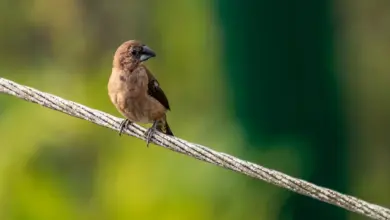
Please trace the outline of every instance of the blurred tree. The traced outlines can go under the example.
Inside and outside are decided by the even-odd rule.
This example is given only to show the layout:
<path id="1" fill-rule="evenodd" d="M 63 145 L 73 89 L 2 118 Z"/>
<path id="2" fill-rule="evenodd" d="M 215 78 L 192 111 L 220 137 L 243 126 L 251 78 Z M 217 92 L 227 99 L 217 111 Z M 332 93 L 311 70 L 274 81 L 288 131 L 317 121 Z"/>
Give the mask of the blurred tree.
<path id="1" fill-rule="evenodd" d="M 252 1 L 218 0 L 217 4 L 220 20 L 225 51 L 224 63 L 229 86 L 231 90 L 237 118 L 244 128 L 251 145 L 271 145 L 288 137 L 295 137 L 301 144 L 289 144 L 299 151 L 301 155 L 306 155 L 311 158 L 311 164 L 306 163 L 303 172 L 304 178 L 321 185 L 344 192 L 346 188 L 346 147 L 344 143 L 345 136 L 344 126 L 338 91 L 338 87 L 333 66 L 333 44 L 330 11 L 332 2 L 328 0 L 310 1 L 312 0 L 274 1 L 270 0 Z M 296 194 L 292 194 L 284 206 L 278 219 L 346 219 L 345 211 L 321 202 Z"/>

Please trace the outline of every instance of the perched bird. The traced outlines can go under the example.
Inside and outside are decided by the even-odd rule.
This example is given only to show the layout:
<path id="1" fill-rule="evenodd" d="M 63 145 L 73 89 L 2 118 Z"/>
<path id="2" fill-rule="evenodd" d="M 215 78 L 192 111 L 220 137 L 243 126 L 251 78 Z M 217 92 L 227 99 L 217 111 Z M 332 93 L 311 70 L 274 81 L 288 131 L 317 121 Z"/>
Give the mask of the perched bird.
<path id="1" fill-rule="evenodd" d="M 120 45 L 116 51 L 113 60 L 112 72 L 108 84 L 108 93 L 111 101 L 117 109 L 126 119 L 122 121 L 120 128 L 119 135 L 123 132 L 123 129 L 133 122 L 140 123 L 154 123 L 145 133 L 148 147 L 153 133 L 157 130 L 173 137 L 173 134 L 168 124 L 166 117 L 166 113 L 170 108 L 168 100 L 165 94 L 161 88 L 157 80 L 143 63 L 149 59 L 156 56 L 155 52 L 144 44 L 136 40 L 129 40 Z"/>

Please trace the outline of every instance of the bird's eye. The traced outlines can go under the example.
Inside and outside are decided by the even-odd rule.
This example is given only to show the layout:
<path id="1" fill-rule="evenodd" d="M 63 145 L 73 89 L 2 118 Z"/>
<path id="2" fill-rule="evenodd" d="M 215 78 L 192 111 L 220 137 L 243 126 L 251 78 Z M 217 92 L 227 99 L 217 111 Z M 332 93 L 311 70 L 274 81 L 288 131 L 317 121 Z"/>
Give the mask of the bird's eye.
<path id="1" fill-rule="evenodd" d="M 132 50 L 131 53 L 131 54 L 135 56 L 135 54 L 136 56 L 138 52 L 136 50 Z"/>

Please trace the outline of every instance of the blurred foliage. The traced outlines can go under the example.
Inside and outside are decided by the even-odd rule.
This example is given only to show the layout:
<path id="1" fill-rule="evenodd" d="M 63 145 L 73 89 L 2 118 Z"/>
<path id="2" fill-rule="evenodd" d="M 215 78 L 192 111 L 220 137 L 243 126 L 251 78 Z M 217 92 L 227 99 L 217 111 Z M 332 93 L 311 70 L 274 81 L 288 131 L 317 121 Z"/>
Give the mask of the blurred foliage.
<path id="1" fill-rule="evenodd" d="M 330 27 L 330 1 L 326 0 L 313 1 L 309 0 L 289 1 L 289 7 L 280 7 L 280 3 L 275 1 L 249 1 L 245 4 L 241 4 L 234 0 L 220 0 L 218 5 L 221 10 L 221 16 L 222 30 L 225 36 L 226 57 L 225 61 L 227 77 L 229 86 L 234 88 L 232 96 L 238 120 L 243 127 L 248 141 L 260 152 L 269 148 L 276 149 L 275 143 L 280 143 L 295 150 L 304 164 L 310 164 L 310 168 L 302 170 L 302 175 L 308 180 L 317 184 L 326 186 L 338 191 L 345 191 L 347 176 L 345 158 L 345 132 L 339 96 L 339 86 L 335 79 L 335 70 L 333 66 L 333 31 Z M 278 219 L 345 219 L 346 211 L 312 199 L 291 193 L 290 197 L 283 206 L 279 215 Z M 250 42 L 244 46 L 235 42 Z M 238 58 L 236 54 L 247 54 Z M 333 157 L 333 162 L 329 163 L 329 157 Z M 309 157 L 311 162 L 306 162 Z"/>
<path id="2" fill-rule="evenodd" d="M 295 176 L 309 179 L 316 175 L 315 182 L 320 183 L 383 205 L 390 206 L 389 175 L 389 139 L 387 133 L 389 127 L 390 109 L 388 78 L 389 64 L 386 60 L 389 42 L 388 5 L 385 0 L 375 1 L 345 1 L 334 6 L 332 17 L 320 13 L 323 6 L 296 1 L 285 8 L 266 0 L 246 5 L 220 1 L 218 5 L 211 1 L 101 0 L 2 0 L 0 4 L 0 76 L 86 105 L 119 116 L 109 101 L 106 86 L 110 74 L 113 53 L 122 42 L 131 39 L 141 40 L 156 51 L 157 57 L 148 61 L 146 65 L 155 73 L 170 101 L 172 109 L 168 116 L 172 130 L 179 137 L 211 147 Z M 147 149 L 144 142 L 127 136 L 120 137 L 114 132 L 51 110 L 7 96 L 0 95 L 0 220 L 88 219 L 290 219 L 304 216 L 305 207 L 296 208 L 291 203 L 292 195 L 284 190 L 214 166 L 153 146 Z M 236 61 L 238 66 L 249 61 L 254 66 L 249 69 L 262 81 L 250 81 L 250 86 L 237 76 L 245 76 L 245 72 L 239 71 L 232 73 Z M 308 106 L 318 104 L 316 111 L 296 107 L 293 113 L 287 111 L 287 105 L 272 105 L 272 101 L 283 99 L 291 104 L 302 99 Z M 253 111 L 263 115 L 254 121 L 246 119 L 243 108 L 250 103 L 250 92 L 259 104 Z M 323 132 L 313 128 L 328 121 L 329 125 L 318 139 L 307 141 L 307 136 L 292 129 Z M 348 144 L 338 145 L 337 126 L 338 121 L 347 121 L 345 133 Z M 285 22 L 295 18 L 302 4 L 307 4 L 306 13 L 292 22 Z M 256 24 L 260 27 L 254 35 L 244 29 L 249 26 L 256 30 Z M 332 31 L 326 22 L 337 18 Z M 337 83 L 326 77 L 337 72 Z M 340 95 L 333 85 L 340 82 L 342 87 Z M 301 88 L 304 78 L 309 76 L 306 88 Z M 334 118 L 346 107 L 343 118 Z M 332 162 L 329 171 L 320 167 Z M 328 117 L 315 118 L 318 111 Z M 302 53 L 299 46 L 308 49 L 309 53 Z M 227 24 L 231 24 L 230 30 L 237 33 L 226 32 Z M 306 58 L 315 63 L 307 67 Z M 337 182 L 348 183 L 338 189 Z M 312 19 L 310 26 L 304 26 L 305 22 Z M 279 44 L 268 44 L 271 38 Z M 323 94 L 322 98 L 316 98 L 315 93 Z M 358 217 L 354 214 L 349 214 L 353 220 Z M 269 105 L 265 112 L 261 105 Z M 273 135 L 282 129 L 282 135 Z M 324 26 L 328 32 L 322 36 Z M 291 76 L 290 81 L 280 79 Z M 278 97 L 271 96 L 278 90 Z M 237 53 L 235 48 L 245 49 Z M 305 205 L 313 200 L 304 200 Z M 333 207 L 328 212 L 337 212 Z M 251 53 L 257 53 L 250 60 Z"/>

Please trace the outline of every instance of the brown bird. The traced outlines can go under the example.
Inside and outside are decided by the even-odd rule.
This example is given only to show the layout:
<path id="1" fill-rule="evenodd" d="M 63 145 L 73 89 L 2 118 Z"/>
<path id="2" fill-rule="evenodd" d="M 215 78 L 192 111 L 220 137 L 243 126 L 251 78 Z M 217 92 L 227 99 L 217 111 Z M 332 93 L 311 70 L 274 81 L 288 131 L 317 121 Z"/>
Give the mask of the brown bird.
<path id="1" fill-rule="evenodd" d="M 166 117 L 166 113 L 170 108 L 168 100 L 159 83 L 143 63 L 145 61 L 156 56 L 155 52 L 139 41 L 135 40 L 130 40 L 125 42 L 117 48 L 113 60 L 113 66 L 111 75 L 108 84 L 108 92 L 110 99 L 117 109 L 126 119 L 121 122 L 119 136 L 123 131 L 123 129 L 133 122 L 140 123 L 154 123 L 145 133 L 148 146 L 153 133 L 157 130 L 173 137 L 173 134 L 168 124 Z"/>

